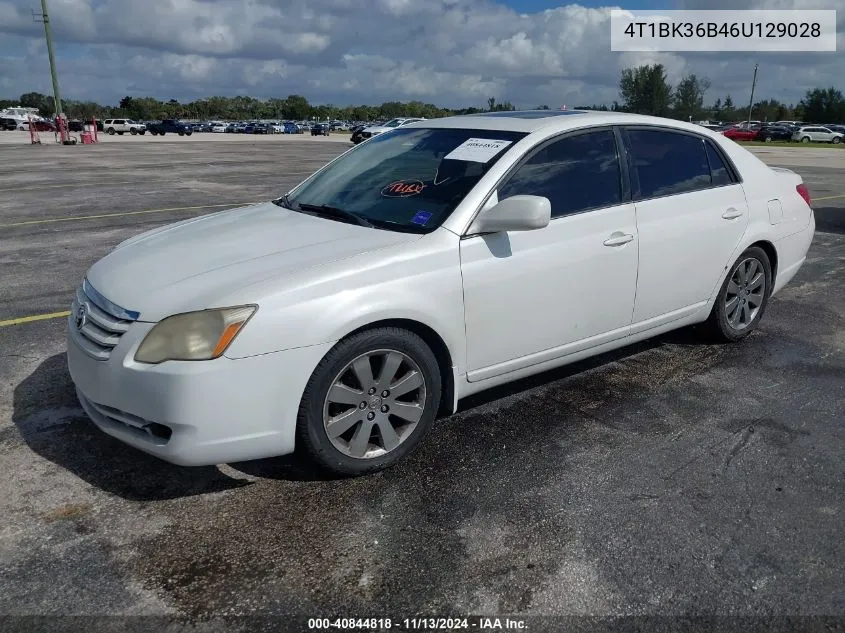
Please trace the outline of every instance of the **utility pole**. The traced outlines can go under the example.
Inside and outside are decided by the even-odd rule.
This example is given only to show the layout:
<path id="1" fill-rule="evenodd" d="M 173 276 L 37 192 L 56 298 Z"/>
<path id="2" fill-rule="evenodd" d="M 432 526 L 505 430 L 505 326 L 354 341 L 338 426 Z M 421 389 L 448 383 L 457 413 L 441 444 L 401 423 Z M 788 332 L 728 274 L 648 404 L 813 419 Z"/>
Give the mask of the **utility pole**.
<path id="1" fill-rule="evenodd" d="M 58 80 L 55 62 L 51 27 L 47 9 L 47 0 L 41 0 L 42 11 L 40 17 L 44 25 L 52 82 L 56 118 L 63 114 Z M 38 15 L 33 11 L 33 17 L 37 19 Z"/>
<path id="2" fill-rule="evenodd" d="M 753 79 L 751 91 L 751 95 L 749 105 L 747 125 L 750 128 L 751 117 L 752 113 L 753 101 L 754 91 L 756 86 L 756 82 L 758 70 L 758 64 L 755 64 Z"/>

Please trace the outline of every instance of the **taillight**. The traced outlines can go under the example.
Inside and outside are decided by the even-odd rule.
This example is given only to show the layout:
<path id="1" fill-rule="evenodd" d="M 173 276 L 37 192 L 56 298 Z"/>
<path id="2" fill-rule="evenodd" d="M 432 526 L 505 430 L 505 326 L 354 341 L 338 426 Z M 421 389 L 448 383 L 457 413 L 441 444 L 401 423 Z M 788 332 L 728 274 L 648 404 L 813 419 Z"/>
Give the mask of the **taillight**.
<path id="1" fill-rule="evenodd" d="M 808 190 L 804 184 L 798 184 L 796 188 L 797 193 L 804 199 L 808 206 L 812 207 L 812 202 L 810 194 Z"/>

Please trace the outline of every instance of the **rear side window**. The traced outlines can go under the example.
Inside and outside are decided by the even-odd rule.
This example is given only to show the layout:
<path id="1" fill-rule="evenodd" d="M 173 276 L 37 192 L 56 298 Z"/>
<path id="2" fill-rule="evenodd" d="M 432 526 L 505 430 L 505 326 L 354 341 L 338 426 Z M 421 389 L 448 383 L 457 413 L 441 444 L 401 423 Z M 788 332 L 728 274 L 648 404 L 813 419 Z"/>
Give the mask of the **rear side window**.
<path id="1" fill-rule="evenodd" d="M 711 174 L 703 139 L 691 135 L 665 130 L 650 130 L 637 129 L 627 131 L 631 149 L 631 163 L 633 180 L 639 199 L 681 194 L 711 187 Z"/>
<path id="2" fill-rule="evenodd" d="M 710 141 L 705 142 L 707 156 L 709 164 L 713 186 L 722 186 L 732 184 L 733 181 L 730 173 L 721 156 Z"/>
<path id="3" fill-rule="evenodd" d="M 546 145 L 519 167 L 498 193 L 499 200 L 516 195 L 535 195 L 547 197 L 551 201 L 552 217 L 558 217 L 592 209 L 612 206 L 622 203 L 621 174 L 614 133 L 608 129 L 569 136 Z"/>

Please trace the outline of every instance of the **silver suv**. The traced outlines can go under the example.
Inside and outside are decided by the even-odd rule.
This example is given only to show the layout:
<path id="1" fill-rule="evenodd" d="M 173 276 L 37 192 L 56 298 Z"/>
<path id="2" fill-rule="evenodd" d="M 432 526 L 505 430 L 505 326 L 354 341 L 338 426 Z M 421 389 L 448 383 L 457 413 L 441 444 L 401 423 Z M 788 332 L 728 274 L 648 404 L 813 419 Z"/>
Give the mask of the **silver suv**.
<path id="1" fill-rule="evenodd" d="M 116 134 L 121 135 L 128 131 L 131 135 L 139 134 L 144 135 L 146 131 L 146 124 L 136 122 L 130 119 L 106 119 L 103 123 L 103 129 L 107 134 L 112 135 Z"/>

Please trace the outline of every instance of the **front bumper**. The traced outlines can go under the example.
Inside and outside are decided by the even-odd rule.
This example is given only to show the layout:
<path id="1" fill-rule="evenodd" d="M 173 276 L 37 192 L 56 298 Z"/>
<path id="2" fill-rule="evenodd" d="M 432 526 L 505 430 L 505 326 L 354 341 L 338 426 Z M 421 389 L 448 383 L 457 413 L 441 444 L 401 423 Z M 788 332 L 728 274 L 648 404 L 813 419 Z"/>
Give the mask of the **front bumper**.
<path id="1" fill-rule="evenodd" d="M 134 355 L 138 345 L 154 324 L 134 322 L 106 360 L 95 360 L 79 345 L 75 322 L 68 318 L 68 368 L 82 406 L 94 423 L 104 432 L 134 447 L 172 463 L 187 466 L 207 465 L 277 456 L 292 452 L 294 448 L 296 419 L 301 396 L 312 371 L 332 344 L 300 348 L 236 360 L 223 357 L 209 361 L 169 361 L 155 365 L 134 362 Z"/>

